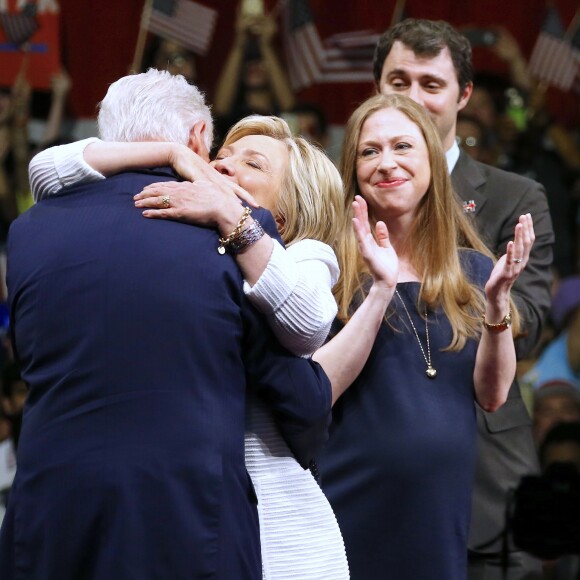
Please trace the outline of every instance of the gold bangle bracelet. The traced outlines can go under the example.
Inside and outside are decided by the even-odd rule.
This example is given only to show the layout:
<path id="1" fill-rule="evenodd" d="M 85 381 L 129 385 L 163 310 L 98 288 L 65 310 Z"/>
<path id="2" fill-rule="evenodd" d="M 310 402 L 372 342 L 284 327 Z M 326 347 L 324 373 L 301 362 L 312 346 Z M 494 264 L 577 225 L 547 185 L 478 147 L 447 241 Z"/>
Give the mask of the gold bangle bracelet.
<path id="1" fill-rule="evenodd" d="M 233 231 L 225 238 L 219 238 L 218 253 L 222 255 L 226 253 L 227 248 L 232 241 L 237 238 L 242 230 L 245 223 L 250 215 L 252 211 L 250 207 L 245 207 L 242 215 Z"/>
<path id="2" fill-rule="evenodd" d="M 507 329 L 511 326 L 512 322 L 511 315 L 511 311 L 509 311 L 504 317 L 500 323 L 494 324 L 488 323 L 485 318 L 485 313 L 482 317 L 483 326 L 487 330 L 491 332 L 498 333 L 503 331 Z"/>

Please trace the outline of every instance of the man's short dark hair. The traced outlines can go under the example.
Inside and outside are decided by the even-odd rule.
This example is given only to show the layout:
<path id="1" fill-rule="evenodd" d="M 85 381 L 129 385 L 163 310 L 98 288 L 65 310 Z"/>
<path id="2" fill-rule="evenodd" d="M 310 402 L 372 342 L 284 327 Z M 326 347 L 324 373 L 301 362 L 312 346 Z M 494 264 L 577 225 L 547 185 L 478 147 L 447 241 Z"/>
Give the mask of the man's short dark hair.
<path id="1" fill-rule="evenodd" d="M 448 23 L 444 21 L 408 18 L 387 29 L 381 36 L 376 47 L 373 65 L 373 71 L 376 84 L 378 88 L 384 63 L 393 46 L 395 41 L 399 41 L 412 50 L 418 57 L 436 57 L 446 47 L 448 48 L 456 71 L 460 92 L 464 90 L 468 83 L 472 82 L 474 73 L 471 46 L 467 38 L 461 34 Z"/>
<path id="2" fill-rule="evenodd" d="M 318 133 L 322 136 L 326 135 L 328 131 L 328 123 L 327 118 L 323 110 L 315 104 L 308 102 L 304 102 L 300 101 L 295 105 L 291 112 L 298 114 L 308 114 L 312 115 L 316 118 Z"/>
<path id="3" fill-rule="evenodd" d="M 556 424 L 546 435 L 540 446 L 539 455 L 542 466 L 545 466 L 547 450 L 552 446 L 567 443 L 572 443 L 580 446 L 580 422 L 566 422 Z"/>

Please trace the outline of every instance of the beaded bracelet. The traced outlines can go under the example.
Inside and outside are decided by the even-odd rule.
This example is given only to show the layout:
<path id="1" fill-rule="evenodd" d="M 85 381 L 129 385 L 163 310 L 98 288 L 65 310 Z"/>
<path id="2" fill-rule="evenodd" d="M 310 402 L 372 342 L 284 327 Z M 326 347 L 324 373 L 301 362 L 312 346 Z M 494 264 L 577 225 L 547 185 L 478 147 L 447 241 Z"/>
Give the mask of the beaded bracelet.
<path id="1" fill-rule="evenodd" d="M 219 238 L 218 253 L 222 255 L 226 253 L 227 248 L 231 243 L 240 233 L 246 221 L 250 215 L 252 211 L 250 207 L 245 207 L 242 215 L 233 231 L 225 238 Z"/>
<path id="2" fill-rule="evenodd" d="M 228 252 L 232 254 L 237 254 L 256 242 L 263 237 L 265 233 L 260 223 L 254 220 L 249 226 L 241 231 L 240 234 L 231 241 L 227 248 Z"/>

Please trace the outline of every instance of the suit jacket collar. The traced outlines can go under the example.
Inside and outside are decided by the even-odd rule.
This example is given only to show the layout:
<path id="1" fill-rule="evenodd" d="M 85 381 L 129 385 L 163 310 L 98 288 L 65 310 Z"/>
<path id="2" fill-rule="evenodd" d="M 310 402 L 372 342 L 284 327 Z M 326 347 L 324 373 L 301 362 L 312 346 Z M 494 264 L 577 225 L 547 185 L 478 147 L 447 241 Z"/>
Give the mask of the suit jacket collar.
<path id="1" fill-rule="evenodd" d="M 485 204 L 487 199 L 484 193 L 484 187 L 486 183 L 486 177 L 482 168 L 482 164 L 477 162 L 462 150 L 461 150 L 459 158 L 451 175 L 453 185 L 456 193 L 463 203 L 465 213 L 478 213 Z"/>
<path id="2" fill-rule="evenodd" d="M 133 171 L 136 173 L 140 173 L 164 177 L 171 177 L 176 180 L 182 181 L 182 178 L 176 173 L 172 167 L 168 166 L 161 166 L 163 167 L 147 168 L 142 168 Z"/>

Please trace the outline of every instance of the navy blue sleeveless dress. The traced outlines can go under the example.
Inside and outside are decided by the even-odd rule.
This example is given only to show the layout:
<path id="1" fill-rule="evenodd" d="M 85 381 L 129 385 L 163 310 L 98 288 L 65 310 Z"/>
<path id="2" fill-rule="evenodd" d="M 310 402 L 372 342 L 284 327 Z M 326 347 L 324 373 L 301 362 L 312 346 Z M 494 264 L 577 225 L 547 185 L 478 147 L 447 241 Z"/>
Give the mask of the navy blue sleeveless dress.
<path id="1" fill-rule="evenodd" d="M 391 304 L 397 309 L 392 322 L 400 332 L 383 323 L 369 359 L 361 375 L 335 405 L 330 439 L 318 461 L 322 486 L 335 512 L 344 538 L 352 580 L 466 580 L 467 540 L 476 449 L 476 426 L 473 379 L 477 342 L 471 339 L 460 353 L 442 352 L 451 340 L 451 328 L 443 312 L 428 312 L 432 365 L 438 371 L 435 379 L 427 378 L 425 361 L 399 298 L 395 295 Z M 419 282 L 399 283 L 397 288 L 408 309 L 426 353 L 425 322 L 416 309 Z M 492 268 L 491 260 L 477 253 L 465 251 L 461 253 L 465 270 L 474 283 L 483 286 Z"/>

